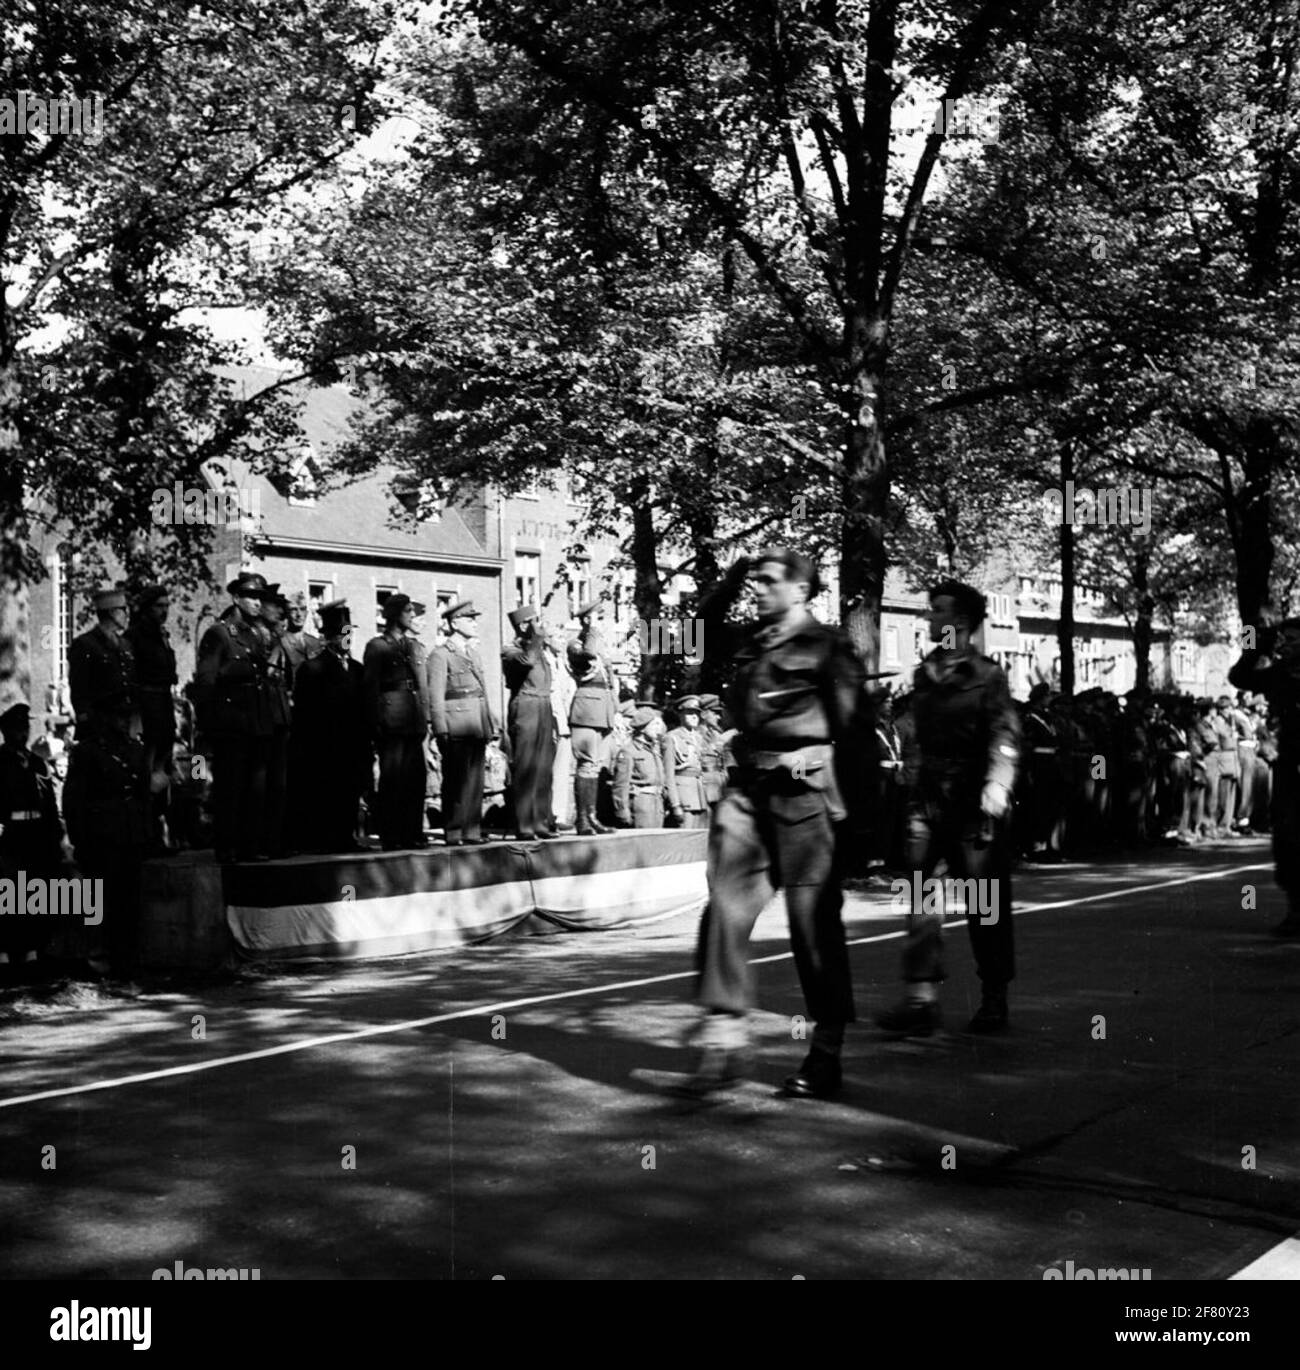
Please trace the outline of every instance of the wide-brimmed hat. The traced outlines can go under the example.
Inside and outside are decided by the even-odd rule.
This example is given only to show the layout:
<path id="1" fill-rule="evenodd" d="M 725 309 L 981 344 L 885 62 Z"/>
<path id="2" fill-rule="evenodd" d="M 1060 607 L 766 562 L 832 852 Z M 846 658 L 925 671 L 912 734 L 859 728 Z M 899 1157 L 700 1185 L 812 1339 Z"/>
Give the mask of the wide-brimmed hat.
<path id="1" fill-rule="evenodd" d="M 409 606 L 417 616 L 425 613 L 425 606 L 421 603 L 412 600 L 410 596 L 403 593 L 392 595 L 385 601 L 383 608 L 383 616 L 386 622 L 392 622 Z"/>

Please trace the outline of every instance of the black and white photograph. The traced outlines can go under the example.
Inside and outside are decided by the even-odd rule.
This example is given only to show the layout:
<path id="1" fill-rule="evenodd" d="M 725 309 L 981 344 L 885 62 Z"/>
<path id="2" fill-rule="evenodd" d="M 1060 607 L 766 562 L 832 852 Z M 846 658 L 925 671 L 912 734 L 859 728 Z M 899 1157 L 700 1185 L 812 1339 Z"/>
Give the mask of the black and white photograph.
<path id="1" fill-rule="evenodd" d="M 172 1355 L 242 1337 L 239 1310 L 299 1293 L 305 1336 L 327 1351 L 340 1281 L 396 1326 L 421 1317 L 396 1282 L 884 1282 L 909 1333 L 947 1293 L 957 1349 L 997 1319 L 996 1351 L 1264 1342 L 1284 1326 L 1273 1286 L 1300 1274 L 1300 0 L 2 0 L 0 82 L 0 1263 L 34 1348 L 84 1341 Z M 168 1293 L 179 1282 L 265 1284 L 258 1294 Z"/>

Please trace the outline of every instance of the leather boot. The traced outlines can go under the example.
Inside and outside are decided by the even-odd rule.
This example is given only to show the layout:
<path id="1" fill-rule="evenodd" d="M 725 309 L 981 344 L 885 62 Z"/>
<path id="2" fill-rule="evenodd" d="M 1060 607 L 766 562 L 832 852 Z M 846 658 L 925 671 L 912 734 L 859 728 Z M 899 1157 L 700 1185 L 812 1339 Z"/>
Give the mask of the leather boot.
<path id="1" fill-rule="evenodd" d="M 593 835 L 595 830 L 592 824 L 591 808 L 593 797 L 590 792 L 593 783 L 589 777 L 575 777 L 576 835 Z"/>
<path id="2" fill-rule="evenodd" d="M 584 782 L 587 786 L 587 804 L 586 808 L 587 820 L 593 832 L 597 834 L 606 834 L 616 830 L 600 822 L 596 816 L 599 792 L 599 777 L 588 777 Z"/>

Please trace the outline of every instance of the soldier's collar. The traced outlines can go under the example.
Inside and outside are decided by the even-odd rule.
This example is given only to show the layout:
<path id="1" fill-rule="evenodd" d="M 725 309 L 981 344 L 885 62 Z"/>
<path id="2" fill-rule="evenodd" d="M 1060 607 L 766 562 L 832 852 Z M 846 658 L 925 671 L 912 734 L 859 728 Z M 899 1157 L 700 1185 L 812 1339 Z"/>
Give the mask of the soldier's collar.
<path id="1" fill-rule="evenodd" d="M 763 648 L 772 648 L 806 631 L 817 622 L 806 607 L 798 606 L 797 611 L 790 614 L 788 618 L 781 622 L 760 626 L 756 637 Z"/>

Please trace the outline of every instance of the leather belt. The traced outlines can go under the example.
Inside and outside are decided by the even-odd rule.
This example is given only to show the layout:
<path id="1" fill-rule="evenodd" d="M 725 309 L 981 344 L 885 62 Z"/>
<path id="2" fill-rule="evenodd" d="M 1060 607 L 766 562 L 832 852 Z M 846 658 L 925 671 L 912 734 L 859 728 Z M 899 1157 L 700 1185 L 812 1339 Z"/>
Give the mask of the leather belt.
<path id="1" fill-rule="evenodd" d="M 450 690 L 445 692 L 444 699 L 482 698 L 486 697 L 479 690 Z"/>
<path id="2" fill-rule="evenodd" d="M 632 786 L 631 792 L 637 794 L 650 794 L 655 795 L 661 793 L 662 786 Z"/>
<path id="3" fill-rule="evenodd" d="M 534 691 L 530 690 L 521 690 L 516 693 L 515 698 L 535 698 L 544 699 L 550 701 L 552 697 L 551 692 Z"/>

